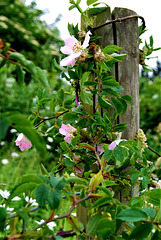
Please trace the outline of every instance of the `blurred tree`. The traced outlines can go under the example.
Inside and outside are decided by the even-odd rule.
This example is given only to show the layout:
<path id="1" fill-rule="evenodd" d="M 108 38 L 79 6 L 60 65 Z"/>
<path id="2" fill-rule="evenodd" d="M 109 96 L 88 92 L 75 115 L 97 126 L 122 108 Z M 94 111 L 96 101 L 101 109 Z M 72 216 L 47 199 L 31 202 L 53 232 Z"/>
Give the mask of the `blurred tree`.
<path id="1" fill-rule="evenodd" d="M 156 66 L 152 71 L 150 75 L 146 72 L 143 69 L 142 73 L 142 77 L 140 79 L 140 126 L 144 131 L 146 133 L 148 145 L 154 149 L 154 150 L 160 154 L 161 154 L 161 106 L 160 108 L 161 102 L 161 63 L 157 60 Z M 145 151 L 146 153 L 147 159 L 151 161 L 156 161 L 156 155 L 152 152 L 147 149 Z"/>
<path id="2" fill-rule="evenodd" d="M 26 58 L 32 60 L 35 64 L 44 69 L 51 71 L 52 67 L 51 61 L 55 57 L 59 57 L 59 49 L 62 43 L 62 41 L 59 36 L 59 31 L 55 24 L 48 25 L 46 22 L 41 20 L 41 17 L 45 12 L 36 8 L 36 4 L 34 1 L 28 6 L 25 5 L 25 1 L 21 0 L 0 0 L 0 35 L 4 42 L 8 42 L 11 43 L 11 47 L 15 49 L 15 50 L 24 54 Z"/>
<path id="3" fill-rule="evenodd" d="M 1 103 L 0 112 L 13 111 L 18 111 L 27 115 L 31 114 L 34 110 L 34 104 L 33 99 L 35 99 L 38 89 L 44 89 L 45 87 L 42 83 L 41 78 L 39 74 L 47 76 L 50 87 L 45 91 L 45 97 L 54 97 L 56 91 L 65 85 L 62 79 L 59 78 L 59 74 L 57 72 L 52 66 L 53 59 L 59 59 L 60 55 L 59 50 L 63 42 L 60 38 L 59 31 L 55 23 L 61 19 L 59 15 L 53 24 L 49 25 L 44 21 L 41 20 L 41 16 L 46 13 L 41 10 L 37 9 L 35 1 L 33 1 L 28 7 L 25 3 L 25 0 L 0 0 L 0 84 L 0 93 Z M 15 50 L 23 61 L 19 61 L 16 59 L 10 62 L 10 53 Z M 24 80 L 20 83 L 19 79 L 22 78 L 19 73 L 20 67 L 24 76 Z M 5 53 L 5 46 L 10 46 Z M 29 84 L 26 88 L 25 84 Z M 40 70 L 36 67 L 42 68 Z"/>

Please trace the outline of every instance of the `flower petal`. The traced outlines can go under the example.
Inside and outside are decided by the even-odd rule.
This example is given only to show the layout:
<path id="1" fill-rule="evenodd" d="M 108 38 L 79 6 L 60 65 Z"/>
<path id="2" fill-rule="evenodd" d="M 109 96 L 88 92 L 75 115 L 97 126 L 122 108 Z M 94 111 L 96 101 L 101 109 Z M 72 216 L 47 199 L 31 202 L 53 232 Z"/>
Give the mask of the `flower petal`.
<path id="1" fill-rule="evenodd" d="M 65 45 L 69 47 L 71 49 L 72 49 L 75 43 L 79 41 L 73 36 L 71 37 L 70 37 L 66 39 L 65 40 Z"/>
<path id="2" fill-rule="evenodd" d="M 59 133 L 63 134 L 61 135 L 66 135 L 67 133 L 68 128 L 69 129 L 68 125 L 62 124 L 61 128 L 59 129 Z"/>
<path id="3" fill-rule="evenodd" d="M 73 137 L 73 135 L 66 135 L 64 138 L 65 141 L 70 144 Z"/>
<path id="4" fill-rule="evenodd" d="M 70 47 L 66 45 L 62 47 L 61 46 L 60 51 L 64 54 L 72 54 L 73 52 L 72 48 L 70 48 Z"/>
<path id="5" fill-rule="evenodd" d="M 82 46 L 83 49 L 87 48 L 89 45 L 90 35 L 92 35 L 92 34 L 89 30 L 86 34 L 85 39 Z"/>
<path id="6" fill-rule="evenodd" d="M 109 146 L 109 150 L 113 150 L 117 145 L 115 141 L 113 141 Z"/>
<path id="7" fill-rule="evenodd" d="M 67 54 L 72 54 L 73 52 L 73 50 L 72 49 L 75 43 L 79 41 L 73 36 L 71 37 L 66 39 L 65 42 L 65 46 L 61 47 L 60 50 L 62 53 Z"/>
<path id="8" fill-rule="evenodd" d="M 74 59 L 70 54 L 69 56 L 65 58 L 60 61 L 60 66 L 67 66 L 71 64 L 73 66 L 75 61 L 75 57 Z"/>
<path id="9" fill-rule="evenodd" d="M 67 66 L 71 64 L 73 66 L 75 62 L 75 59 L 79 57 L 81 54 L 81 52 L 76 52 L 78 53 L 74 53 L 65 58 L 60 61 L 60 66 Z"/>
<path id="10" fill-rule="evenodd" d="M 29 139 L 28 138 L 27 139 L 25 135 L 21 133 L 21 135 L 20 133 L 16 140 L 15 143 L 16 141 L 16 146 L 20 146 L 19 147 L 22 152 L 24 150 L 32 147 L 32 145 Z"/>

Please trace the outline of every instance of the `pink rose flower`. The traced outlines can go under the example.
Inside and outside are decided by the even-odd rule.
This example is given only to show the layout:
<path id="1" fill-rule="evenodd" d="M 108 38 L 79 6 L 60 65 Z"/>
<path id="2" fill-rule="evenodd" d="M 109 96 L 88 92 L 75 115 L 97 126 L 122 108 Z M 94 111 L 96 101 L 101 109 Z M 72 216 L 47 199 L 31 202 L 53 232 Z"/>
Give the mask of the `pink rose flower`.
<path id="1" fill-rule="evenodd" d="M 109 150 L 113 150 L 116 146 L 118 146 L 121 141 L 124 141 L 124 139 L 119 139 L 121 140 L 116 140 L 112 142 L 109 146 Z"/>
<path id="2" fill-rule="evenodd" d="M 121 141 L 126 141 L 126 139 L 121 139 L 122 133 L 123 132 L 117 133 L 119 132 L 115 132 L 116 137 L 117 135 L 117 140 L 115 140 L 110 144 L 109 144 L 108 148 L 110 149 L 108 150 L 112 150 L 117 146 L 118 146 Z M 100 155 L 101 154 L 104 152 L 104 151 L 102 147 L 103 147 L 104 143 L 100 144 L 98 144 L 97 149 Z"/>
<path id="3" fill-rule="evenodd" d="M 20 146 L 19 147 L 22 152 L 23 150 L 31 148 L 32 146 L 31 141 L 30 143 L 29 138 L 28 140 L 22 132 L 21 134 L 19 134 L 15 142 L 16 142 L 16 146 Z"/>
<path id="4" fill-rule="evenodd" d="M 60 127 L 59 132 L 63 135 L 65 135 L 64 139 L 67 143 L 71 143 L 72 138 L 74 137 L 74 132 L 77 130 L 69 124 L 65 125 L 66 124 L 62 124 L 61 129 Z"/>
<path id="5" fill-rule="evenodd" d="M 81 44 L 74 36 L 70 37 L 69 38 L 65 40 L 65 46 L 61 47 L 61 52 L 65 54 L 68 54 L 69 56 L 60 61 L 60 66 L 67 66 L 71 64 L 72 66 L 74 65 L 77 58 L 83 53 L 84 49 L 85 49 L 89 46 L 89 42 L 91 33 L 89 30 L 86 34 L 85 39 L 82 45 Z"/>

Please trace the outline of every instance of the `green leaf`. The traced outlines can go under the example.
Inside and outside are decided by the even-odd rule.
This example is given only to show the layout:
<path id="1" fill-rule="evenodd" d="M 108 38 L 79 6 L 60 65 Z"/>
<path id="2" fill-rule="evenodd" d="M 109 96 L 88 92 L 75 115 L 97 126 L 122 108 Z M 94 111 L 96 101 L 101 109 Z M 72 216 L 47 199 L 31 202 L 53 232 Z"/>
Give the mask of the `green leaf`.
<path id="1" fill-rule="evenodd" d="M 111 95 L 117 97 L 119 97 L 119 95 L 117 91 L 113 89 L 109 88 L 102 88 L 102 91 L 100 95 L 102 96 L 103 95 L 108 95 L 106 96 Z"/>
<path id="2" fill-rule="evenodd" d="M 91 8 L 89 9 L 89 13 L 92 15 L 96 15 L 100 13 L 101 13 L 107 9 L 107 7 L 99 7 L 95 8 Z"/>
<path id="3" fill-rule="evenodd" d="M 126 141 L 122 141 L 120 142 L 120 146 L 124 146 L 134 152 L 139 154 L 140 152 L 137 148 L 137 142 L 134 140 L 128 140 Z"/>
<path id="4" fill-rule="evenodd" d="M 115 233 L 116 229 L 116 224 L 115 222 L 108 219 L 104 217 L 105 218 L 101 218 L 98 222 L 97 227 L 96 225 L 97 229 L 98 235 L 102 237 L 100 238 L 104 240 L 106 239 L 109 238 L 107 237 Z"/>
<path id="5" fill-rule="evenodd" d="M 31 191 L 35 188 L 36 188 L 38 184 L 34 182 L 29 182 L 31 183 L 27 182 L 23 182 L 21 183 L 16 186 L 15 186 L 11 192 L 9 197 L 8 200 L 9 201 L 14 198 L 14 197 L 19 195 L 23 193 L 25 193 L 29 191 Z"/>
<path id="6" fill-rule="evenodd" d="M 15 125 L 14 126 L 18 131 L 19 133 L 23 133 L 32 143 L 37 149 L 40 153 L 44 155 L 46 151 L 46 147 L 43 139 L 37 132 L 33 127 L 31 123 L 23 114 L 16 112 L 12 113 L 8 113 L 10 114 L 8 115 L 11 123 Z"/>
<path id="7" fill-rule="evenodd" d="M 74 166 L 76 164 L 68 157 L 66 157 L 62 159 L 62 163 L 63 162 L 65 166 L 69 167 L 69 168 Z"/>
<path id="8" fill-rule="evenodd" d="M 65 186 L 65 179 L 62 177 L 54 177 L 52 173 L 50 173 L 50 181 L 51 187 L 56 189 L 57 190 L 62 190 Z"/>
<path id="9" fill-rule="evenodd" d="M 48 197 L 49 188 L 48 186 L 44 184 L 40 184 L 40 186 L 39 184 L 35 190 L 35 195 L 37 203 L 41 206 L 45 205 L 47 203 Z"/>
<path id="10" fill-rule="evenodd" d="M 1 59 L 0 62 L 0 69 L 5 65 L 6 61 L 6 59 Z"/>
<path id="11" fill-rule="evenodd" d="M 99 0 L 87 0 L 87 4 L 88 6 L 98 1 Z"/>
<path id="12" fill-rule="evenodd" d="M 161 189 L 154 189 L 151 191 L 149 191 L 147 199 L 147 201 L 151 203 L 156 206 L 159 206 L 160 205 L 161 193 Z"/>
<path id="13" fill-rule="evenodd" d="M 52 62 L 52 67 L 57 71 L 61 72 L 63 68 L 58 64 L 55 58 L 54 58 Z"/>
<path id="14" fill-rule="evenodd" d="M 42 106 L 42 105 L 47 103 L 47 102 L 51 100 L 51 98 L 42 98 L 38 103 L 38 107 Z"/>
<path id="15" fill-rule="evenodd" d="M 125 113 L 127 109 L 127 105 L 126 101 L 122 98 L 117 98 L 120 102 L 122 106 L 121 110 L 121 114 L 124 114 Z"/>
<path id="16" fill-rule="evenodd" d="M 74 136 L 76 137 L 72 138 L 71 143 L 71 145 L 75 147 L 80 141 L 80 136 Z"/>
<path id="17" fill-rule="evenodd" d="M 34 80 L 39 81 L 40 81 L 40 82 L 44 87 L 48 87 L 49 86 L 47 78 L 45 73 L 42 69 L 38 67 L 31 61 L 26 59 L 24 55 L 20 53 L 14 52 L 9 55 L 10 58 L 18 61 L 22 66 L 22 67 L 26 67 L 24 68 L 31 73 L 34 79 Z"/>
<path id="18" fill-rule="evenodd" d="M 109 45 L 107 46 L 103 49 L 103 53 L 107 53 L 116 52 L 122 48 L 116 45 Z"/>
<path id="19" fill-rule="evenodd" d="M 25 70 L 24 72 L 23 69 L 21 66 L 17 65 L 16 67 L 18 79 L 18 82 L 21 87 L 24 85 L 25 74 Z"/>
<path id="20" fill-rule="evenodd" d="M 102 85 L 107 87 L 111 88 L 115 87 L 113 88 L 118 87 L 120 86 L 118 82 L 115 80 L 111 80 L 113 79 L 109 80 L 104 80 L 102 81 Z"/>
<path id="21" fill-rule="evenodd" d="M 147 239 L 148 235 L 150 234 L 153 227 L 152 223 L 148 222 L 146 223 L 140 223 L 137 225 L 136 226 L 133 231 L 132 231 L 130 235 L 131 239 L 135 239 L 140 240 Z"/>
<path id="22" fill-rule="evenodd" d="M 130 200 L 129 205 L 131 205 L 133 207 L 138 207 L 142 208 L 143 204 L 144 204 L 144 200 L 140 197 L 134 197 Z"/>
<path id="23" fill-rule="evenodd" d="M 101 69 L 107 72 L 109 71 L 110 73 L 110 67 L 109 69 L 106 63 L 102 61 L 102 62 L 99 63 L 100 69 Z"/>
<path id="24" fill-rule="evenodd" d="M 78 119 L 79 117 L 79 115 L 75 113 L 69 112 L 67 114 L 66 112 L 63 116 L 63 122 L 67 122 L 69 124 L 75 123 Z"/>
<path id="25" fill-rule="evenodd" d="M 1 207 L 0 208 L 0 232 L 3 232 L 5 227 L 6 218 L 7 216 L 7 212 L 5 208 Z"/>
<path id="26" fill-rule="evenodd" d="M 68 71 L 68 72 L 70 79 L 78 79 L 78 77 L 75 71 L 69 70 Z"/>
<path id="27" fill-rule="evenodd" d="M 5 114 L 1 114 L 0 117 L 0 140 L 4 139 L 6 137 L 7 133 L 8 130 L 10 125 L 10 121 L 9 120 Z"/>
<path id="28" fill-rule="evenodd" d="M 21 182 L 25 182 L 28 183 L 26 182 L 31 183 L 29 182 L 38 183 L 36 184 L 44 183 L 44 182 L 41 177 L 37 176 L 38 175 L 29 174 L 27 175 L 23 175 L 21 179 Z"/>
<path id="29" fill-rule="evenodd" d="M 109 56 L 113 57 L 115 60 L 116 61 L 120 61 L 124 60 L 127 55 L 128 54 L 120 54 L 114 53 Z"/>
<path id="30" fill-rule="evenodd" d="M 126 123 L 118 123 L 120 124 L 116 124 L 114 127 L 114 131 L 117 132 L 115 131 L 119 132 L 123 132 L 123 130 L 125 130 L 127 126 Z M 116 117 L 116 119 L 118 115 L 117 113 Z"/>
<path id="31" fill-rule="evenodd" d="M 153 72 L 153 70 L 148 67 L 144 65 L 142 65 L 143 70 L 146 72 Z"/>
<path id="32" fill-rule="evenodd" d="M 143 211 L 152 219 L 150 220 L 154 220 L 156 213 L 155 209 L 151 208 L 142 208 L 142 212 Z"/>
<path id="33" fill-rule="evenodd" d="M 133 106 L 132 101 L 132 97 L 128 95 L 123 95 L 121 98 L 131 105 L 132 106 Z"/>
<path id="34" fill-rule="evenodd" d="M 95 148 L 91 145 L 87 143 L 80 143 L 79 146 L 80 147 L 84 148 L 88 150 L 95 151 Z"/>
<path id="35" fill-rule="evenodd" d="M 49 87 L 49 85 L 47 77 L 45 71 L 44 72 L 41 68 L 37 67 L 37 71 L 38 79 L 42 85 L 42 86 L 47 87 Z"/>
<path id="36" fill-rule="evenodd" d="M 69 183 L 80 182 L 84 182 L 84 183 L 88 184 L 88 181 L 85 179 L 81 178 L 74 176 L 76 177 L 70 177 L 66 178 L 66 182 Z"/>
<path id="37" fill-rule="evenodd" d="M 69 150 L 69 146 L 67 142 L 65 141 L 60 143 L 60 147 L 61 147 L 63 151 L 68 151 Z"/>
<path id="38" fill-rule="evenodd" d="M 108 187 L 113 186 L 118 184 L 114 182 L 109 180 L 105 180 L 104 183 L 106 187 Z"/>
<path id="39" fill-rule="evenodd" d="M 100 105 L 101 108 L 106 109 L 108 109 L 113 106 L 105 100 L 101 98 L 103 97 L 98 96 L 98 101 Z"/>
<path id="40" fill-rule="evenodd" d="M 43 164 L 41 162 L 40 169 L 41 167 L 41 172 L 43 175 L 47 175 L 48 177 L 49 174 L 47 170 Z"/>
<path id="41" fill-rule="evenodd" d="M 84 86 L 94 86 L 99 85 L 99 83 L 95 81 L 86 81 L 84 84 Z"/>
<path id="42" fill-rule="evenodd" d="M 64 90 L 63 89 L 59 89 L 57 93 L 58 100 L 61 102 L 65 101 L 64 100 Z"/>
<path id="43" fill-rule="evenodd" d="M 111 97 L 111 101 L 113 105 L 113 106 L 115 109 L 117 113 L 121 113 L 122 109 L 122 104 L 119 100 L 118 98 Z"/>
<path id="44" fill-rule="evenodd" d="M 61 192 L 57 190 L 49 189 L 48 196 L 48 200 L 50 208 L 53 210 L 57 209 L 61 200 Z"/>
<path id="45" fill-rule="evenodd" d="M 68 23 L 68 30 L 70 34 L 70 35 L 74 35 L 74 30 L 72 25 Z M 75 6 L 71 6 L 69 10 L 73 10 L 71 9 L 74 8 L 75 8 Z M 71 7 L 72 7 L 72 8 L 71 8 Z"/>
<path id="46" fill-rule="evenodd" d="M 121 162 L 122 164 L 126 159 L 128 155 L 128 150 L 125 148 L 120 146 L 116 146 L 114 149 L 114 153 L 113 151 L 114 156 L 119 163 L 118 164 L 119 166 Z"/>
<path id="47" fill-rule="evenodd" d="M 102 182 L 103 178 L 102 174 L 102 170 L 99 171 L 99 172 L 92 177 L 90 181 L 90 186 L 89 184 L 90 188 L 90 191 L 94 191 L 97 187 L 97 185 L 98 187 L 101 182 Z"/>
<path id="48" fill-rule="evenodd" d="M 87 82 L 89 78 L 89 74 L 90 76 L 91 72 L 85 72 L 83 75 L 83 76 L 80 81 L 82 86 L 86 83 L 84 82 Z"/>
<path id="49" fill-rule="evenodd" d="M 76 3 L 78 6 L 80 4 L 81 0 L 77 0 Z"/>
<path id="50" fill-rule="evenodd" d="M 108 161 L 111 159 L 112 155 L 112 151 L 108 149 L 109 150 L 105 150 L 104 155 L 105 160 Z"/>
<path id="51" fill-rule="evenodd" d="M 92 93 L 90 92 L 88 92 L 84 90 L 82 90 L 80 94 L 80 96 L 83 103 L 84 101 L 84 103 L 89 105 L 93 105 L 93 101 L 91 100 L 92 96 Z"/>
<path id="52" fill-rule="evenodd" d="M 131 183 L 133 187 L 135 183 L 139 176 L 139 173 L 133 173 L 131 176 Z"/>
<path id="53" fill-rule="evenodd" d="M 111 198 L 109 197 L 104 197 L 102 198 L 101 198 L 97 200 L 93 203 L 92 208 L 98 207 L 102 207 L 107 205 L 111 202 Z"/>
<path id="54" fill-rule="evenodd" d="M 110 117 L 108 112 L 104 112 L 103 115 L 104 121 L 108 124 L 112 123 L 111 122 Z"/>
<path id="55" fill-rule="evenodd" d="M 64 240 L 64 238 L 63 237 L 54 235 L 54 238 L 57 240 Z"/>
<path id="56" fill-rule="evenodd" d="M 122 211 L 117 215 L 117 219 L 119 219 L 123 221 L 130 222 L 137 222 L 139 221 L 148 219 L 148 217 L 146 213 L 139 209 L 133 208 L 129 208 L 127 209 L 126 209 Z"/>
<path id="57" fill-rule="evenodd" d="M 102 214 L 100 213 L 93 215 L 88 221 L 87 225 L 86 226 L 86 233 L 93 236 L 97 234 L 97 227 L 98 221 L 102 218 Z"/>
<path id="58" fill-rule="evenodd" d="M 27 61 L 24 55 L 17 52 L 12 52 L 9 56 L 10 58 L 15 60 L 21 63 L 22 65 L 26 65 L 26 61 Z"/>
<path id="59" fill-rule="evenodd" d="M 148 177 L 144 176 L 143 177 L 143 178 L 141 182 L 141 185 L 144 190 L 150 182 L 150 179 Z"/>

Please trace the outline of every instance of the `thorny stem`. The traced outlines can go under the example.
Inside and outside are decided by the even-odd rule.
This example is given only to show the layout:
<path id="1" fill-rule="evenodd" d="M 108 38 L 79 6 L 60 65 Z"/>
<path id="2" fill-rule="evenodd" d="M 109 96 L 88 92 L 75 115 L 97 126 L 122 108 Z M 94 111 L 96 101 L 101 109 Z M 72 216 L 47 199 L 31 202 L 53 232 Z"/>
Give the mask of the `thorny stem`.
<path id="1" fill-rule="evenodd" d="M 136 14 L 134 15 L 127 16 L 125 17 L 119 18 L 112 20 L 108 20 L 102 24 L 99 25 L 90 29 L 90 30 L 92 33 L 96 30 L 109 24 L 116 23 L 114 22 L 119 22 L 121 23 L 123 21 L 134 18 L 140 18 L 142 21 L 143 30 L 146 28 L 145 21 L 143 17 Z"/>
<path id="2" fill-rule="evenodd" d="M 38 107 L 37 114 L 38 112 L 38 117 L 42 119 L 43 121 L 44 119 L 40 114 L 39 109 Z"/>
<path id="3" fill-rule="evenodd" d="M 160 157 L 161 157 L 161 155 L 154 150 L 150 147 L 148 145 L 148 149 Z"/>
<path id="4" fill-rule="evenodd" d="M 80 86 L 79 87 L 79 82 L 78 80 L 75 84 L 75 98 L 77 106 L 78 108 L 79 104 L 79 94 L 78 94 Z"/>
<path id="5" fill-rule="evenodd" d="M 56 171 L 54 172 L 54 176 L 55 175 L 60 172 L 65 168 L 67 167 L 64 165 Z"/>
<path id="6" fill-rule="evenodd" d="M 12 63 L 16 65 L 19 65 L 17 64 L 19 63 L 15 62 L 7 57 L 1 54 L 0 53 L 0 57 L 4 58 L 3 59 L 7 60 Z"/>
<path id="7" fill-rule="evenodd" d="M 69 217 L 71 213 L 77 204 L 81 203 L 81 202 L 86 200 L 92 197 L 96 197 L 95 196 L 88 194 L 90 195 L 85 196 L 84 198 L 80 199 L 77 201 L 75 201 L 67 213 L 63 215 L 56 217 L 55 218 L 54 215 L 55 212 L 53 210 L 52 212 L 47 220 L 41 224 L 40 224 L 34 228 L 32 229 L 35 230 L 36 230 L 42 226 L 52 221 L 53 220 L 53 216 L 54 217 L 54 221 L 58 220 L 59 219 L 66 218 L 64 217 Z"/>
<path id="8" fill-rule="evenodd" d="M 98 155 L 96 150 L 97 148 L 98 147 L 94 146 L 95 152 L 94 150 L 95 154 L 95 155 L 98 161 L 99 166 L 101 169 L 101 161 Z"/>
<path id="9" fill-rule="evenodd" d="M 36 128 L 37 127 L 44 122 L 48 120 L 50 120 L 56 118 L 56 119 L 62 115 L 70 111 L 71 110 L 67 110 L 63 112 L 56 116 L 51 117 L 47 117 L 43 118 L 41 116 L 42 120 L 43 121 L 41 121 L 34 126 Z"/>

